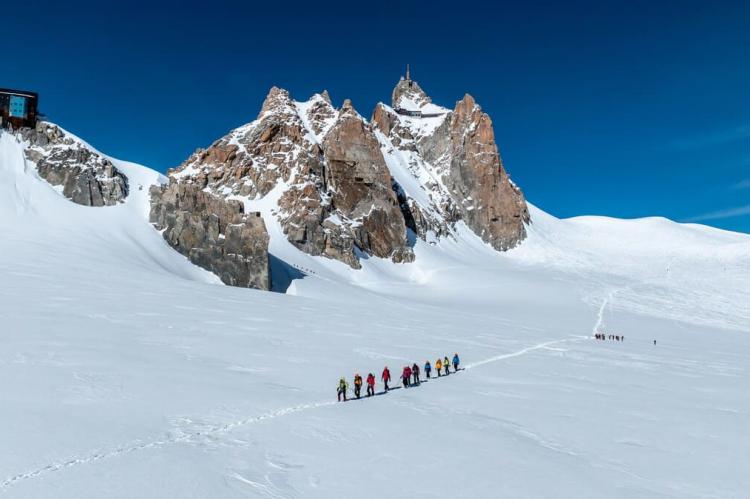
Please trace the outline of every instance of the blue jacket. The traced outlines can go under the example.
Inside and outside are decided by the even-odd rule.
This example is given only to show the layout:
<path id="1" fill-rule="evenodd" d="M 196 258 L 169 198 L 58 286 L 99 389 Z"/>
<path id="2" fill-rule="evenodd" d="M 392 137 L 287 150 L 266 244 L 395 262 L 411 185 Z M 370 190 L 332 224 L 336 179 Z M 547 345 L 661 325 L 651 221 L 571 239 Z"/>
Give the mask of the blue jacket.
<path id="1" fill-rule="evenodd" d="M 428 362 L 426 362 L 424 366 L 424 370 L 426 371 L 430 371 L 431 369 L 431 364 Z"/>
<path id="2" fill-rule="evenodd" d="M 453 360 L 453 364 L 455 365 L 459 364 L 459 359 L 458 355 L 454 355 Z"/>

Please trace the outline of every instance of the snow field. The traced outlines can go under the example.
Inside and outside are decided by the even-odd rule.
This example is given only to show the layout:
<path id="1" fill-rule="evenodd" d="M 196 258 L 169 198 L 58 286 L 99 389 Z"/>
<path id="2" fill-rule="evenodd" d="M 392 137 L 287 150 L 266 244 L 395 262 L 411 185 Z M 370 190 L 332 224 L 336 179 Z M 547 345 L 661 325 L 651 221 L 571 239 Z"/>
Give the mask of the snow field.
<path id="1" fill-rule="evenodd" d="M 292 282 L 289 295 L 226 287 L 170 249 L 147 222 L 147 190 L 160 176 L 140 166 L 117 162 L 130 179 L 132 196 L 121 206 L 93 209 L 73 205 L 40 179 L 22 158 L 22 145 L 0 133 L 0 351 L 1 407 L 0 498 L 314 497 L 629 497 L 743 497 L 748 487 L 749 351 L 750 236 L 658 219 L 623 221 L 590 216 L 560 221 L 533 207 L 529 238 L 518 250 L 496 254 L 459 224 L 456 237 L 433 246 L 416 242 L 416 262 L 404 266 L 370 257 L 357 272 L 335 262 L 299 253 L 269 227 L 273 255 L 308 272 Z M 373 372 L 378 379 L 385 364 L 396 378 L 403 365 L 459 354 L 465 371 L 411 388 L 344 404 L 335 403 L 338 377 Z M 626 342 L 596 341 L 590 338 L 598 330 L 626 335 Z M 266 214 L 273 206 L 252 205 Z"/>

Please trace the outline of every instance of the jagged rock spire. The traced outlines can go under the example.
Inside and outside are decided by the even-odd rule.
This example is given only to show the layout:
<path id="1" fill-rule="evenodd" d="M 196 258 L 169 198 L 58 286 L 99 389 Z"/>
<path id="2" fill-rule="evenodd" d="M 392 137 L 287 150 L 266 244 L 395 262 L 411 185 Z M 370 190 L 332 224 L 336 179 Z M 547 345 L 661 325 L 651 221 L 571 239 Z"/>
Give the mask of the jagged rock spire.
<path id="1" fill-rule="evenodd" d="M 431 99 L 423 90 L 416 81 L 410 79 L 410 75 L 409 64 L 407 66 L 406 76 L 401 78 L 394 89 L 392 95 L 392 107 L 396 109 L 417 110 L 427 104 L 431 103 Z"/>

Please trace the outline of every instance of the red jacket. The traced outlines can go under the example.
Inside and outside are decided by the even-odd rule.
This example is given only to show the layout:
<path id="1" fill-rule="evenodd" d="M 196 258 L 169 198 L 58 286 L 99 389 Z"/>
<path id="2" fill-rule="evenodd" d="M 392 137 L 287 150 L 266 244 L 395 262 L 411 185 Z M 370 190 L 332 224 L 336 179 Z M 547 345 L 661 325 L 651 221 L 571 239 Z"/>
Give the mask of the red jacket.
<path id="1" fill-rule="evenodd" d="M 412 371 L 410 367 L 405 367 L 403 372 L 402 377 L 406 378 L 410 378 L 412 374 Z"/>
<path id="2" fill-rule="evenodd" d="M 375 379 L 374 375 L 368 375 L 367 380 L 367 384 L 370 386 L 374 386 L 375 384 Z"/>
<path id="3" fill-rule="evenodd" d="M 391 379 L 390 371 L 386 368 L 383 371 L 381 378 L 384 381 L 390 381 Z"/>

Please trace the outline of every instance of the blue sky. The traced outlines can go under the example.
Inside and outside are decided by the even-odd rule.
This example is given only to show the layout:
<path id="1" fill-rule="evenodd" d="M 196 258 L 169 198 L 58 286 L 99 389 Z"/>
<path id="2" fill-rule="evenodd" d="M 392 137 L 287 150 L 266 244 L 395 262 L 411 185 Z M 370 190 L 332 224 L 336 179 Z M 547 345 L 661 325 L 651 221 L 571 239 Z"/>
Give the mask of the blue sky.
<path id="1" fill-rule="evenodd" d="M 639 1 L 545 2 L 533 1 L 488 5 L 467 3 L 365 2 L 316 3 L 268 2 L 261 6 L 216 0 L 212 2 L 15 2 L 3 8 L 4 46 L 0 85 L 40 91 L 42 111 L 55 121 L 111 155 L 163 170 L 178 165 L 192 152 L 255 117 L 270 86 L 286 87 L 297 100 L 327 88 L 336 104 L 349 97 L 362 115 L 369 116 L 377 101 L 386 101 L 406 62 L 412 64 L 412 75 L 436 102 L 450 107 L 468 91 L 492 117 L 505 166 L 531 202 L 559 217 L 595 214 L 629 218 L 658 215 L 681 221 L 694 221 L 732 230 L 750 231 L 750 2 Z"/>

